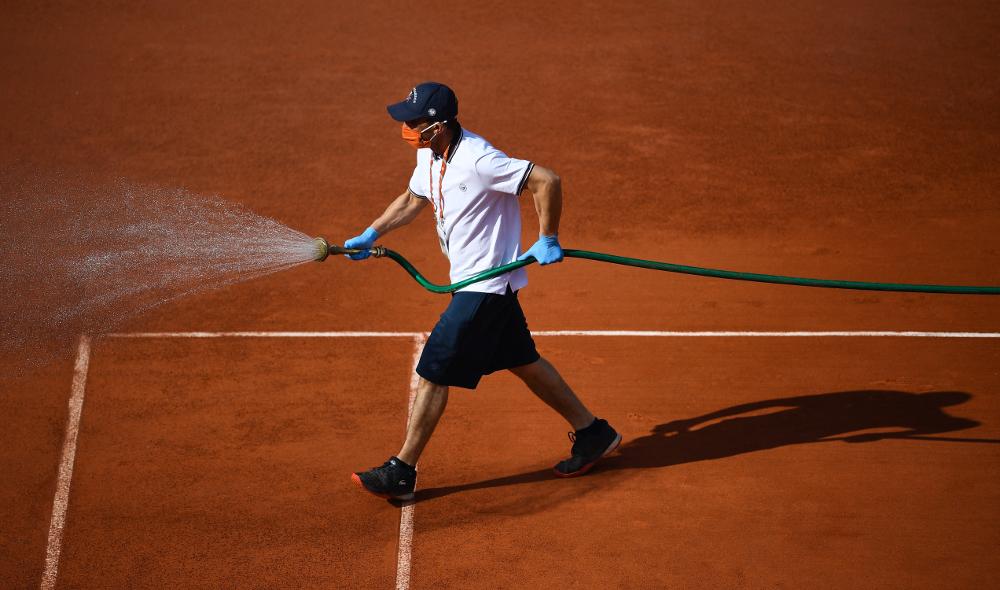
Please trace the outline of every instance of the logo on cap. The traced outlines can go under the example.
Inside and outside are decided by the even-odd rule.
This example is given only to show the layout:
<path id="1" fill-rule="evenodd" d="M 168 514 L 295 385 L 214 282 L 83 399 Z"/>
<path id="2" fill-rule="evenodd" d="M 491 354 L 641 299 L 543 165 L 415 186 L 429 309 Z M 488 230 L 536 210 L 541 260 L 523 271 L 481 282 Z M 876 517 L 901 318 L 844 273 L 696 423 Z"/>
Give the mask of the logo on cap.
<path id="1" fill-rule="evenodd" d="M 431 108 L 429 109 L 428 110 L 428 115 L 432 117 L 436 115 L 437 112 L 435 108 Z"/>
<path id="2" fill-rule="evenodd" d="M 414 87 L 408 97 L 411 102 L 415 104 L 417 102 L 418 96 L 417 88 L 415 87 Z"/>

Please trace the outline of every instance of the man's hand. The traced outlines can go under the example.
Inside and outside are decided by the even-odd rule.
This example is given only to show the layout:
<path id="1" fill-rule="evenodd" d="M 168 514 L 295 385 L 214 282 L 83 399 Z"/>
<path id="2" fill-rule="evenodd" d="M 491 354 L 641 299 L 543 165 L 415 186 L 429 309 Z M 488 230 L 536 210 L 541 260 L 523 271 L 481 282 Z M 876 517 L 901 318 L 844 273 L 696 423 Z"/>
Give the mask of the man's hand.
<path id="1" fill-rule="evenodd" d="M 547 236 L 543 235 L 537 242 L 516 260 L 524 260 L 530 257 L 534 257 L 540 265 L 545 265 L 559 262 L 563 260 L 563 251 L 558 241 L 558 235 Z"/>
<path id="2" fill-rule="evenodd" d="M 344 255 L 353 260 L 362 260 L 368 258 L 370 255 L 369 249 L 373 246 L 379 234 L 373 227 L 369 227 L 360 235 L 345 241 L 344 248 L 361 249 L 365 251 L 353 254 Z"/>

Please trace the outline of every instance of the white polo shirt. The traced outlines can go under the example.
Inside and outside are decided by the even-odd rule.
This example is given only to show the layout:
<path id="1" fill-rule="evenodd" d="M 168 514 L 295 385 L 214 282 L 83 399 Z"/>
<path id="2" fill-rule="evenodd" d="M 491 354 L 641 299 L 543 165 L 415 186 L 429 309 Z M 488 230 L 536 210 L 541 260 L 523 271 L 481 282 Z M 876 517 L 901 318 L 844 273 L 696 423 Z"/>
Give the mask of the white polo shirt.
<path id="1" fill-rule="evenodd" d="M 511 158 L 476 134 L 462 128 L 449 148 L 446 159 L 435 155 L 429 147 L 417 150 L 416 165 L 409 183 L 409 191 L 432 202 L 441 249 L 450 260 L 450 279 L 453 284 L 486 270 L 515 261 L 519 254 L 521 225 L 518 197 L 526 182 L 533 165 L 530 161 Z M 494 278 L 476 283 L 459 291 L 505 294 L 508 285 L 515 291 L 527 286 L 527 274 L 523 268 Z"/>

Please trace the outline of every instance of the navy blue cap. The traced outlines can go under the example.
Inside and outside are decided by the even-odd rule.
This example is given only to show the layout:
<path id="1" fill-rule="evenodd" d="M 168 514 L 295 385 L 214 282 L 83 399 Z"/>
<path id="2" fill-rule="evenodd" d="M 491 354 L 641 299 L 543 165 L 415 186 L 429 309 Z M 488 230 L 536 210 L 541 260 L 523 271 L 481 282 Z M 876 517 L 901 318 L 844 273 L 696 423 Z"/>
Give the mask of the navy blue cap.
<path id="1" fill-rule="evenodd" d="M 435 82 L 425 82 L 415 86 L 404 100 L 386 107 L 390 116 L 397 121 L 404 122 L 422 118 L 428 118 L 435 121 L 453 120 L 458 115 L 458 101 L 453 91 L 446 85 Z"/>

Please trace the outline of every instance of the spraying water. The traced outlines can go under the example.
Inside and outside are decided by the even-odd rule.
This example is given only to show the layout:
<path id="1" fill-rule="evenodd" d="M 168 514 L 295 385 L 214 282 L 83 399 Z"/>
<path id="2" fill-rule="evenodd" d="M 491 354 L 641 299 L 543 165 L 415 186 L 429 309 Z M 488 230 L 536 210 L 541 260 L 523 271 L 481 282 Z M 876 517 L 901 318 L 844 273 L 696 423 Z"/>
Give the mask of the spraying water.
<path id="1" fill-rule="evenodd" d="M 99 334 L 140 313 L 177 298 L 273 273 L 315 259 L 316 247 L 311 237 L 218 197 L 204 197 L 182 189 L 148 187 L 121 181 L 99 189 L 63 180 L 3 181 L 0 209 L 0 233 L 6 243 L 0 255 L 0 319 L 3 325 L 0 353 L 32 366 L 53 359 L 69 349 L 80 333 Z"/>

